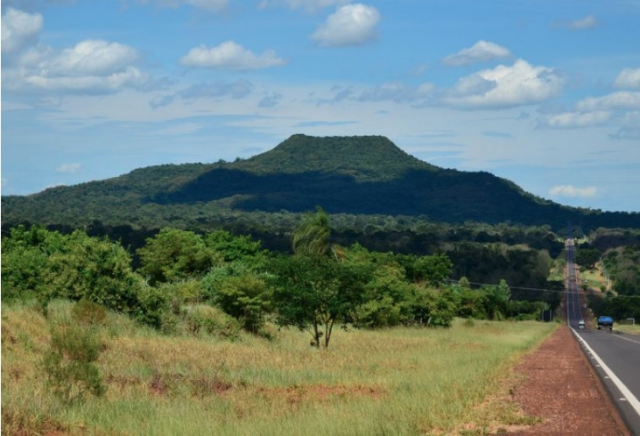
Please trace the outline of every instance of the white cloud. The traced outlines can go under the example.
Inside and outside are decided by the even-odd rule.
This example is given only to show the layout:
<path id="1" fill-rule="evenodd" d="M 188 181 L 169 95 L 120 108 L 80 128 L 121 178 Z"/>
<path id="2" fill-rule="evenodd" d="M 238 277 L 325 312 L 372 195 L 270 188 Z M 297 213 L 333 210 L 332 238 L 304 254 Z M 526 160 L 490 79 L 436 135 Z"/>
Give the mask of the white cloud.
<path id="1" fill-rule="evenodd" d="M 582 111 L 607 110 L 636 110 L 640 109 L 640 92 L 621 91 L 608 94 L 602 97 L 589 97 L 579 101 L 576 105 L 577 110 Z"/>
<path id="2" fill-rule="evenodd" d="M 630 140 L 640 140 L 640 126 L 623 126 L 614 134 L 610 135 L 611 139 Z"/>
<path id="3" fill-rule="evenodd" d="M 63 50 L 60 54 L 50 61 L 47 70 L 48 75 L 81 76 L 107 73 L 108 74 L 121 70 L 137 59 L 137 52 L 129 46 L 113 42 L 113 43 L 100 40 L 87 40 L 79 43 L 73 48 Z"/>
<path id="4" fill-rule="evenodd" d="M 598 22 L 594 15 L 589 15 L 581 19 L 574 21 L 568 23 L 567 26 L 569 29 L 578 30 L 593 28 L 597 26 Z"/>
<path id="5" fill-rule="evenodd" d="M 162 7 L 177 8 L 183 5 L 189 5 L 199 9 L 215 12 L 219 12 L 225 10 L 228 5 L 228 0 L 141 0 L 142 3 L 152 3 L 158 6 Z"/>
<path id="6" fill-rule="evenodd" d="M 180 63 L 187 66 L 200 67 L 238 71 L 243 70 L 249 70 L 280 66 L 286 64 L 285 60 L 277 56 L 274 50 L 267 50 L 258 56 L 233 41 L 227 41 L 215 47 L 209 48 L 203 45 L 191 49 L 188 54 L 181 59 Z"/>
<path id="7" fill-rule="evenodd" d="M 466 48 L 453 55 L 446 57 L 443 61 L 444 65 L 456 66 L 460 66 L 478 62 L 485 62 L 497 59 L 504 58 L 511 56 L 510 51 L 506 48 L 496 44 L 482 40 L 480 40 L 470 48 Z"/>
<path id="8" fill-rule="evenodd" d="M 552 69 L 540 66 L 535 67 L 523 60 L 518 60 L 511 66 L 500 65 L 494 68 L 481 71 L 460 79 L 454 88 L 446 92 L 441 101 L 446 105 L 468 109 L 483 108 L 501 108 L 510 107 L 541 102 L 556 95 L 563 89 L 564 79 Z"/>
<path id="9" fill-rule="evenodd" d="M 134 67 L 128 67 L 123 70 L 107 75 L 92 75 L 82 76 L 72 75 L 51 77 L 43 74 L 26 74 L 19 77 L 11 76 L 11 82 L 7 86 L 11 89 L 17 91 L 27 91 L 35 89 L 54 92 L 64 92 L 84 94 L 102 94 L 116 92 L 125 87 L 135 87 L 143 85 L 147 80 L 148 76 Z"/>
<path id="10" fill-rule="evenodd" d="M 627 68 L 622 70 L 614 82 L 614 86 L 621 88 L 640 88 L 640 68 L 636 69 Z"/>
<path id="11" fill-rule="evenodd" d="M 565 28 L 571 30 L 582 30 L 589 29 L 597 27 L 599 23 L 594 15 L 590 14 L 580 19 L 573 21 L 556 21 L 550 24 L 553 27 L 558 27 Z"/>
<path id="12" fill-rule="evenodd" d="M 64 92 L 98 94 L 116 92 L 126 86 L 142 86 L 149 77 L 131 64 L 139 57 L 135 49 L 123 44 L 98 40 L 86 40 L 59 52 L 48 46 L 42 45 L 35 46 L 23 51 L 12 64 L 2 69 L 3 88 L 19 92 L 42 90 L 52 92 Z"/>
<path id="13" fill-rule="evenodd" d="M 571 185 L 561 185 L 553 187 L 549 190 L 549 194 L 554 197 L 579 197 L 584 198 L 593 197 L 598 194 L 598 189 L 592 186 L 588 187 L 582 188 L 575 187 Z"/>
<path id="14" fill-rule="evenodd" d="M 548 116 L 539 122 L 539 127 L 562 128 L 579 128 L 583 127 L 603 125 L 607 123 L 611 117 L 611 112 L 607 111 L 596 111 L 592 112 L 587 112 L 583 113 L 579 112 L 567 112 Z"/>
<path id="15" fill-rule="evenodd" d="M 65 163 L 57 167 L 55 171 L 59 173 L 67 173 L 71 174 L 76 173 L 81 169 L 81 164 L 77 163 Z"/>
<path id="16" fill-rule="evenodd" d="M 191 85 L 183 89 L 172 94 L 158 95 L 151 99 L 149 106 L 155 109 L 170 105 L 179 97 L 184 101 L 191 102 L 203 99 L 217 99 L 224 98 L 241 99 L 248 96 L 252 93 L 254 86 L 250 81 L 239 79 L 234 82 L 226 82 L 220 81 L 212 83 L 202 83 Z"/>
<path id="17" fill-rule="evenodd" d="M 43 17 L 39 14 L 31 14 L 11 8 L 10 7 L 2 17 L 1 35 L 2 55 L 10 53 L 16 52 L 34 41 L 42 28 L 43 22 Z"/>
<path id="18" fill-rule="evenodd" d="M 415 102 L 429 97 L 436 87 L 431 83 L 424 83 L 416 87 L 407 85 L 400 83 L 385 83 L 378 86 L 372 87 L 364 90 L 357 99 L 360 101 L 393 101 L 398 103 L 405 102 Z"/>
<path id="19" fill-rule="evenodd" d="M 254 86 L 251 82 L 245 80 L 239 79 L 234 82 L 226 82 L 204 83 L 190 86 L 178 93 L 184 99 L 188 100 L 202 98 L 230 97 L 234 99 L 240 99 L 250 94 Z"/>
<path id="20" fill-rule="evenodd" d="M 619 139 L 640 140 L 640 111 L 630 111 L 625 114 L 622 118 L 622 127 L 614 134 L 609 136 L 613 139 Z"/>
<path id="21" fill-rule="evenodd" d="M 331 47 L 360 45 L 373 41 L 377 38 L 376 27 L 381 18 L 379 12 L 373 7 L 357 3 L 340 7 L 332 14 L 327 19 L 310 37 L 321 46 L 327 46 Z"/>

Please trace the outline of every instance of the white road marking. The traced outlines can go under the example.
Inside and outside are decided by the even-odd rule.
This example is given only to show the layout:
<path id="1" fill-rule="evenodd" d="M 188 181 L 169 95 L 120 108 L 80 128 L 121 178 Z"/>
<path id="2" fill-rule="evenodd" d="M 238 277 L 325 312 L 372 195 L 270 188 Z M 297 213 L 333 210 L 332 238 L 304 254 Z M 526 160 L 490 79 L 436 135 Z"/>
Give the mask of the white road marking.
<path id="1" fill-rule="evenodd" d="M 633 343 L 640 344 L 640 341 L 635 340 L 621 335 L 616 335 L 614 337 L 628 341 Z"/>
<path id="2" fill-rule="evenodd" d="M 587 343 L 584 339 L 579 336 L 575 330 L 571 329 L 574 334 L 587 350 L 591 353 L 602 368 L 623 395 L 626 402 L 628 402 L 638 415 L 640 415 L 640 402 L 626 386 L 594 351 Z"/>

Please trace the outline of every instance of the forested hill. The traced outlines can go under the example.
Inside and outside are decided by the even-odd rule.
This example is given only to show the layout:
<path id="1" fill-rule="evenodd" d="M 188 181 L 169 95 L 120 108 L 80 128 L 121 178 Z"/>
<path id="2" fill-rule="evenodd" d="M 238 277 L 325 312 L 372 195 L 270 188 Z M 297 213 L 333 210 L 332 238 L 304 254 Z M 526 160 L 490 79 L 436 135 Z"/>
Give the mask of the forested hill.
<path id="1" fill-rule="evenodd" d="M 436 221 L 455 223 L 470 221 L 494 223 L 508 222 L 527 225 L 550 225 L 555 229 L 564 228 L 570 223 L 586 230 L 601 227 L 640 228 L 640 214 L 603 212 L 571 208 L 528 194 L 512 182 L 485 172 L 465 172 L 436 167 L 407 154 L 385 137 L 375 136 L 341 137 L 314 137 L 295 134 L 272 150 L 248 159 L 230 163 L 163 165 L 139 169 L 120 177 L 65 187 L 52 188 L 30 196 L 8 196 L 2 198 L 3 227 L 22 222 L 79 226 L 100 222 L 111 225 L 129 225 L 134 227 L 157 228 L 169 225 L 200 228 L 249 211 L 274 212 L 305 212 L 320 206 L 332 214 L 387 215 L 421 216 Z"/>

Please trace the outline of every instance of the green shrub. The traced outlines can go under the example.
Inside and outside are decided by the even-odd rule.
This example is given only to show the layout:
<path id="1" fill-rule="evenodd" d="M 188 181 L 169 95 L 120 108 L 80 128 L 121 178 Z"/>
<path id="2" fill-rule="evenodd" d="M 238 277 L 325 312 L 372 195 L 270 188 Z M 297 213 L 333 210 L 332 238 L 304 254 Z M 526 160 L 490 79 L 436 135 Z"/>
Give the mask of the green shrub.
<path id="1" fill-rule="evenodd" d="M 197 335 L 204 333 L 229 339 L 237 339 L 240 333 L 241 325 L 236 319 L 217 308 L 210 306 L 202 305 L 199 305 L 186 308 L 184 316 L 187 328 L 192 334 Z"/>
<path id="2" fill-rule="evenodd" d="M 81 299 L 72 307 L 71 312 L 72 319 L 80 324 L 87 325 L 95 325 L 97 324 L 102 325 L 106 322 L 107 314 L 106 309 L 102 306 L 86 299 Z"/>
<path id="3" fill-rule="evenodd" d="M 138 281 L 137 300 L 137 304 L 134 309 L 130 309 L 136 321 L 153 327 L 158 329 L 162 329 L 169 311 L 169 300 L 163 291 Z"/>
<path id="4" fill-rule="evenodd" d="M 393 299 L 389 296 L 384 296 L 380 298 L 367 301 L 356 308 L 354 318 L 354 323 L 357 327 L 376 328 L 395 326 L 399 325 L 402 321 L 401 306 L 394 303 Z"/>
<path id="5" fill-rule="evenodd" d="M 101 396 L 106 392 L 98 367 L 94 362 L 98 359 L 102 344 L 95 328 L 80 325 L 58 324 L 51 329 L 51 345 L 50 350 L 46 352 L 43 361 L 43 367 L 48 379 L 48 384 L 55 395 L 59 397 L 65 403 L 82 400 L 86 394 Z"/>

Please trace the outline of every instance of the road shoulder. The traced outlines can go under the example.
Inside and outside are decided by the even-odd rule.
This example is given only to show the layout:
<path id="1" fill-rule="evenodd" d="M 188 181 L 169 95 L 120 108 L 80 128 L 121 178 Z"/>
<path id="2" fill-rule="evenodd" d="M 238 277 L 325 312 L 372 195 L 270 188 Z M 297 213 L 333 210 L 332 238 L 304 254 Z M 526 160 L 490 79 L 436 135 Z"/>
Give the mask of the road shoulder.
<path id="1" fill-rule="evenodd" d="M 532 353 L 526 356 L 514 370 L 524 380 L 513 391 L 513 400 L 520 405 L 525 413 L 543 419 L 540 423 L 520 431 L 508 433 L 513 436 L 520 435 L 539 435 L 630 436 L 631 434 L 626 428 L 616 409 L 568 326 L 563 326 L 558 329 Z"/>

